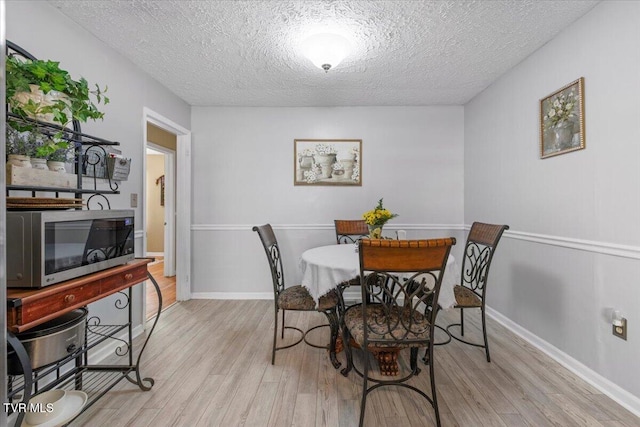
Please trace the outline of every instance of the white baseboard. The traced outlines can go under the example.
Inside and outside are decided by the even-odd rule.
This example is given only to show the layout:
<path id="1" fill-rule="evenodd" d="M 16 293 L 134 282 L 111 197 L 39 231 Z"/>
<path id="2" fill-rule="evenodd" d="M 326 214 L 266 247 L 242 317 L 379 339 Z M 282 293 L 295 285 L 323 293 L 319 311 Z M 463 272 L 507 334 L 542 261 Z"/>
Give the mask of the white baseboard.
<path id="1" fill-rule="evenodd" d="M 640 398 L 634 395 L 607 379 L 556 347 L 537 336 L 490 307 L 486 307 L 486 313 L 492 318 L 505 327 L 531 344 L 550 357 L 600 391 L 640 418 Z"/>
<path id="2" fill-rule="evenodd" d="M 191 292 L 191 299 L 209 299 L 232 300 L 249 300 L 253 299 L 260 300 L 273 300 L 273 292 Z"/>
<path id="3" fill-rule="evenodd" d="M 90 352 L 90 360 L 91 364 L 98 364 L 114 354 L 116 348 L 123 344 L 122 342 L 115 340 L 108 340 L 92 352 Z M 137 326 L 132 329 L 132 339 L 138 336 L 144 332 L 144 328 L 142 324 Z M 125 332 L 116 337 L 117 338 L 127 341 L 127 333 Z"/>

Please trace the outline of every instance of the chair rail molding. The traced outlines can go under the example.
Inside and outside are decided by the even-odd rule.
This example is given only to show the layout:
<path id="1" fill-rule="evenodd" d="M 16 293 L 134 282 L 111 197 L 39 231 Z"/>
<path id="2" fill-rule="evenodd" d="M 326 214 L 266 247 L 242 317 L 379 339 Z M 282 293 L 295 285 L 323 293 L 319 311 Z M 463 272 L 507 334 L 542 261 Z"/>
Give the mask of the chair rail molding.
<path id="1" fill-rule="evenodd" d="M 504 232 L 504 237 L 512 239 L 567 248 L 577 250 L 633 259 L 640 259 L 640 246 L 624 245 L 606 242 L 585 240 L 581 239 L 532 233 L 508 230 Z M 468 230 L 471 226 L 464 226 Z"/>
<path id="2" fill-rule="evenodd" d="M 394 230 L 402 229 L 403 230 L 464 230 L 468 227 L 463 224 L 385 224 L 385 229 Z M 190 227 L 192 231 L 252 231 L 252 227 L 256 224 L 194 224 Z M 272 229 L 291 230 L 334 230 L 334 223 L 329 224 L 272 224 Z"/>
<path id="3" fill-rule="evenodd" d="M 620 257 L 635 259 L 640 259 L 640 246 L 624 245 L 600 241 L 594 241 L 567 237 L 525 232 L 510 229 L 504 232 L 504 237 L 506 238 L 560 247 Z M 469 224 L 385 224 L 385 229 L 390 230 L 460 230 L 467 231 L 471 228 Z M 191 231 L 251 231 L 254 224 L 192 224 Z M 334 230 L 334 224 L 272 224 L 273 229 L 284 230 Z"/>

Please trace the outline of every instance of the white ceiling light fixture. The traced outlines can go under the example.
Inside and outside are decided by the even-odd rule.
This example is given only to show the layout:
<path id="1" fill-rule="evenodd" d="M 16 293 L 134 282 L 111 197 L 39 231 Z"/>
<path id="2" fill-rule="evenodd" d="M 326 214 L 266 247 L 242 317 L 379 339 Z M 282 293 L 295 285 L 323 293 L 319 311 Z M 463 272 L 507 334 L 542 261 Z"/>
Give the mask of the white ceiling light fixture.
<path id="1" fill-rule="evenodd" d="M 313 64 L 327 72 L 332 68 L 334 68 L 349 54 L 351 46 L 348 40 L 341 35 L 329 33 L 318 33 L 309 37 L 302 42 L 302 48 L 305 55 L 311 60 Z"/>

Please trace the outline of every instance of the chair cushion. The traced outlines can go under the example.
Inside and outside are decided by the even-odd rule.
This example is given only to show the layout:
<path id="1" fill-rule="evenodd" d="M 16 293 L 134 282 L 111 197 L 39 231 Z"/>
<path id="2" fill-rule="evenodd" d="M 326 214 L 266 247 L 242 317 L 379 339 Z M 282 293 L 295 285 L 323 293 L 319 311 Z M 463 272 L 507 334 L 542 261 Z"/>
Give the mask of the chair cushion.
<path id="1" fill-rule="evenodd" d="M 296 285 L 285 289 L 279 294 L 278 301 L 278 308 L 285 310 L 312 311 L 316 311 L 316 304 L 309 292 L 308 289 L 300 285 Z M 332 291 L 327 294 L 319 298 L 318 311 L 325 311 L 338 305 L 338 297 L 336 291 Z"/>
<path id="2" fill-rule="evenodd" d="M 390 324 L 395 326 L 390 330 L 388 325 L 385 312 L 381 304 L 366 305 L 367 315 L 367 320 L 369 325 L 368 338 L 372 347 L 393 347 L 397 348 L 416 347 L 422 347 L 429 341 L 430 333 L 428 320 L 424 315 L 417 311 L 413 310 L 413 321 L 411 325 L 411 332 L 408 332 L 406 328 L 400 320 L 399 316 L 403 316 L 405 325 L 408 318 L 409 311 L 401 311 L 398 307 L 394 307 L 389 314 L 391 316 L 390 320 Z M 352 337 L 359 346 L 364 347 L 364 323 L 362 314 L 362 303 L 348 308 L 344 315 L 344 323 Z M 400 340 L 386 343 L 378 342 L 373 342 L 380 340 Z"/>
<path id="3" fill-rule="evenodd" d="M 351 279 L 347 282 L 343 282 L 343 286 L 347 287 L 356 286 L 358 287 L 361 286 L 360 279 L 360 278 L 358 277 Z"/>
<path id="4" fill-rule="evenodd" d="M 338 292 L 335 290 L 333 290 L 328 293 L 324 295 L 319 298 L 318 306 L 317 311 L 325 311 L 337 307 L 339 300 Z"/>
<path id="5" fill-rule="evenodd" d="M 468 288 L 464 287 L 460 285 L 455 285 L 454 289 L 454 293 L 456 301 L 456 307 L 481 307 L 482 303 L 481 299 L 478 295 Z"/>

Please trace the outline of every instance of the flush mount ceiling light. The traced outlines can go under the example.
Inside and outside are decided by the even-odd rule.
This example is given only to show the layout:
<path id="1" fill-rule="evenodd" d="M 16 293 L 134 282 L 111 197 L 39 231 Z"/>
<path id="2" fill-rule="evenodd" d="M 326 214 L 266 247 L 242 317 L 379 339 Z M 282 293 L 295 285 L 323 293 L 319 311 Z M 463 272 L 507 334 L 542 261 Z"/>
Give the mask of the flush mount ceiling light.
<path id="1" fill-rule="evenodd" d="M 346 38 L 337 34 L 327 33 L 318 33 L 309 37 L 302 42 L 302 48 L 305 55 L 311 60 L 313 64 L 327 72 L 329 69 L 334 68 L 349 54 L 350 48 L 350 43 Z"/>

